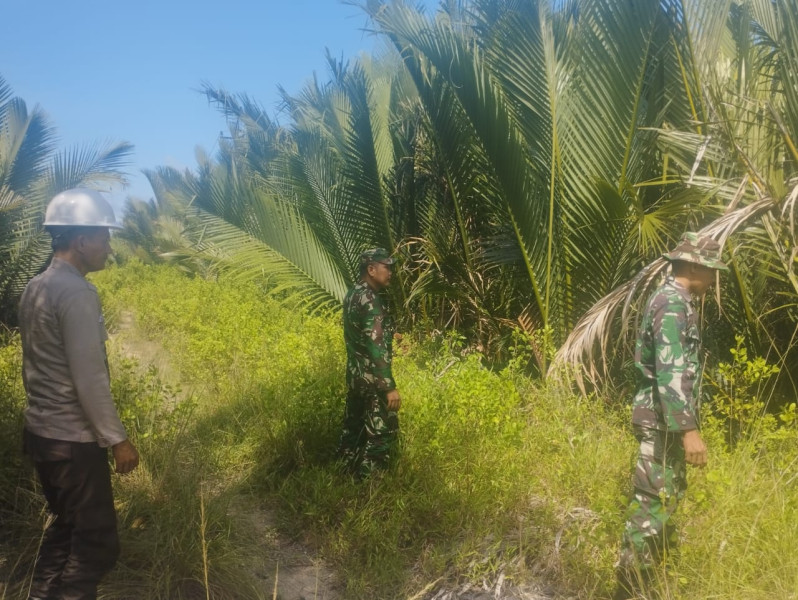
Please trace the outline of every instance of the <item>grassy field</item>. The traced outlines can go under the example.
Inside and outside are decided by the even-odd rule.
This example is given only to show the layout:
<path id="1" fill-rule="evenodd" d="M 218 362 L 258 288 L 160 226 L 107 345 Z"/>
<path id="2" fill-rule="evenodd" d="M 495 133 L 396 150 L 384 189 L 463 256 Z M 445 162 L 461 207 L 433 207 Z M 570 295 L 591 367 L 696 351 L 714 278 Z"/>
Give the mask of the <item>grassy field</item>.
<path id="1" fill-rule="evenodd" d="M 104 598 L 263 598 L 248 564 L 260 547 L 247 522 L 247 508 L 269 507 L 285 533 L 314 549 L 339 573 L 345 599 L 411 598 L 431 581 L 543 580 L 572 598 L 607 598 L 611 588 L 635 448 L 625 401 L 581 397 L 527 378 L 523 348 L 505 370 L 491 370 L 455 336 L 402 342 L 395 360 L 395 374 L 403 395 L 401 456 L 394 470 L 360 485 L 341 473 L 333 459 L 344 397 L 343 374 L 344 356 L 338 315 L 306 316 L 253 287 L 183 277 L 176 269 L 132 264 L 95 274 L 113 337 L 110 347 L 114 392 L 126 425 L 144 457 L 139 471 L 115 481 L 124 550 L 120 563 L 103 585 Z M 789 411 L 780 418 L 760 420 L 731 448 L 721 419 L 709 419 L 710 467 L 690 473 L 690 490 L 679 519 L 683 548 L 661 585 L 664 598 L 742 600 L 798 599 L 798 435 Z M 19 459 L 21 393 L 18 340 L 10 333 L 0 351 L 0 427 L 2 435 L 0 573 L 9 584 L 0 598 L 21 598 L 45 517 L 29 470 Z"/>

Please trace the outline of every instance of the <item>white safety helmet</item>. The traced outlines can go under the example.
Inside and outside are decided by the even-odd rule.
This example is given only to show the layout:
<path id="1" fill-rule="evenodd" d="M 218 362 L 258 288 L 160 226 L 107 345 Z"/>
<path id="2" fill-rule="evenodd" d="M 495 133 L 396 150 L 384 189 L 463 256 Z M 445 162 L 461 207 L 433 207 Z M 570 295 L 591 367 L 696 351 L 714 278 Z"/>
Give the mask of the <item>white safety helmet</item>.
<path id="1" fill-rule="evenodd" d="M 64 191 L 56 195 L 47 206 L 44 223 L 44 227 L 106 227 L 118 229 L 123 229 L 116 221 L 112 207 L 98 191 L 85 188 L 77 188 Z"/>

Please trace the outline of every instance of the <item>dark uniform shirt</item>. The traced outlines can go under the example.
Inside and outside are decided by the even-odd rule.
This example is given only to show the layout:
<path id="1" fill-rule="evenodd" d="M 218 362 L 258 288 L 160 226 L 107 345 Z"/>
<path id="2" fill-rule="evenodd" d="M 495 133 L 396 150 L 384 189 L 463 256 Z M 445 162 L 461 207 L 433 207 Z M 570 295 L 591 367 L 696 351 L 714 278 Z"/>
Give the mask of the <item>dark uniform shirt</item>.
<path id="1" fill-rule="evenodd" d="M 396 388 L 391 369 L 394 323 L 385 298 L 375 291 L 365 282 L 361 281 L 348 291 L 343 304 L 343 322 L 344 336 L 347 353 L 347 385 L 350 390 L 388 392 Z"/>
<path id="2" fill-rule="evenodd" d="M 633 402 L 633 424 L 647 428 L 665 431 L 685 431 L 697 428 L 696 404 L 701 373 L 699 359 L 700 340 L 697 313 L 693 306 L 690 292 L 677 283 L 673 277 L 669 277 L 651 296 L 646 306 L 636 346 L 636 366 L 641 377 L 639 388 Z"/>

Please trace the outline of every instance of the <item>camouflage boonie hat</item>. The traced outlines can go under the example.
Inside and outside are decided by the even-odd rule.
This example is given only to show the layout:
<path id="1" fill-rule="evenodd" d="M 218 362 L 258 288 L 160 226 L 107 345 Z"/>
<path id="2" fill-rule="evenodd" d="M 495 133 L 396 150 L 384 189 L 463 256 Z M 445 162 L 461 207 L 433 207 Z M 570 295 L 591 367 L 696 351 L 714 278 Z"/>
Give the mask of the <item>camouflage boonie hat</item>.
<path id="1" fill-rule="evenodd" d="M 670 252 L 662 255 L 670 261 L 678 260 L 698 264 L 710 268 L 728 271 L 728 267 L 721 259 L 721 246 L 717 241 L 707 236 L 700 236 L 693 232 L 687 232 L 682 237 L 679 244 Z"/>
<path id="2" fill-rule="evenodd" d="M 391 257 L 385 248 L 373 248 L 363 252 L 360 257 L 360 265 L 367 265 L 373 263 L 380 263 L 388 265 L 391 265 L 395 263 L 395 259 Z"/>

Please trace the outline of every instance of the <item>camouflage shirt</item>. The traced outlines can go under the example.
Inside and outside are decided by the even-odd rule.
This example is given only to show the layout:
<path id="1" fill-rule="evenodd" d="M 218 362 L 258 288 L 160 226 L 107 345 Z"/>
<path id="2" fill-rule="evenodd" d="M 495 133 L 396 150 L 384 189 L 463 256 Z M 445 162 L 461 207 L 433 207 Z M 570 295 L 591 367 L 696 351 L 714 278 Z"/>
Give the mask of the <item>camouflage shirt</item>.
<path id="1" fill-rule="evenodd" d="M 636 346 L 635 362 L 641 376 L 640 385 L 633 402 L 633 424 L 653 429 L 668 431 L 691 430 L 697 428 L 696 402 L 700 378 L 699 347 L 700 343 L 697 313 L 693 307 L 690 293 L 676 282 L 673 277 L 669 277 L 651 296 L 646 306 Z"/>
<path id="2" fill-rule="evenodd" d="M 344 336 L 347 353 L 347 384 L 349 389 L 387 392 L 396 388 L 391 369 L 394 326 L 393 319 L 388 309 L 387 300 L 375 291 L 366 282 L 361 281 L 348 291 L 343 304 L 343 322 Z"/>

